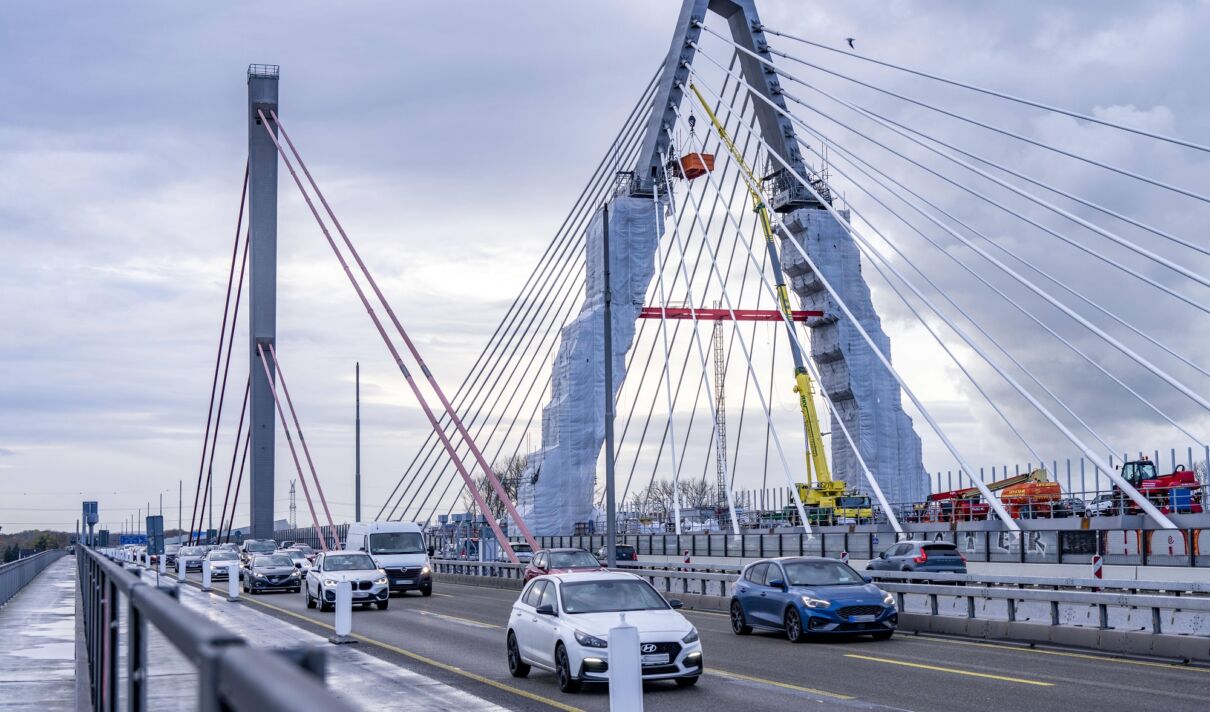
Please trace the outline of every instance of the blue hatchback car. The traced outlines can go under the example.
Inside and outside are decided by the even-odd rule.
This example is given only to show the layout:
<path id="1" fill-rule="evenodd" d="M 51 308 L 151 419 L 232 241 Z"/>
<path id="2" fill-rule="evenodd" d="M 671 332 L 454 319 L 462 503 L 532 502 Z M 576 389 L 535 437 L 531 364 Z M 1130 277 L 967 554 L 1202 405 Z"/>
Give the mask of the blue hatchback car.
<path id="1" fill-rule="evenodd" d="M 792 643 L 804 642 L 809 636 L 844 634 L 868 634 L 881 641 L 890 638 L 897 627 L 897 611 L 894 596 L 883 591 L 846 564 L 834 559 L 815 557 L 789 557 L 758 561 L 746 567 L 735 585 L 730 607 L 730 616 L 733 632 L 739 635 L 749 634 L 753 628 L 783 630 Z"/>

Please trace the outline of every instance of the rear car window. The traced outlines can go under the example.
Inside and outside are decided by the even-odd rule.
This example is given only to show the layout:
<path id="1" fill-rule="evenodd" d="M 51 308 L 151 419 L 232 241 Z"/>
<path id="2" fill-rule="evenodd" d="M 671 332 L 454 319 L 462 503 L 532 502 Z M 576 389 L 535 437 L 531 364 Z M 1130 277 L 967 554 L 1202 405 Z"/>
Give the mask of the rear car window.
<path id="1" fill-rule="evenodd" d="M 765 580 L 765 576 L 769 565 L 766 563 L 760 563 L 752 566 L 748 571 L 746 577 L 751 582 L 763 585 Z"/>
<path id="2" fill-rule="evenodd" d="M 956 545 L 947 543 L 937 543 L 933 544 L 928 544 L 921 547 L 923 550 L 931 552 L 948 553 L 953 553 L 957 551 Z"/>

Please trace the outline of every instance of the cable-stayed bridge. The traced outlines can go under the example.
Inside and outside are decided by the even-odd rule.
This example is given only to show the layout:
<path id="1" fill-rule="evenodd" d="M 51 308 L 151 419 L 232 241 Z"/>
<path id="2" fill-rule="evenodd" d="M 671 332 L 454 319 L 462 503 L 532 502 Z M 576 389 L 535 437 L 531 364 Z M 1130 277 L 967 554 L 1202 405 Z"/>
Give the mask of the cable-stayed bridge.
<path id="1" fill-rule="evenodd" d="M 1206 322 L 1210 245 L 1185 220 L 1162 221 L 1137 206 L 1148 199 L 1196 217 L 1210 197 L 1165 173 L 1162 159 L 1142 169 L 1003 121 L 1008 110 L 1068 121 L 1139 151 L 1203 162 L 1210 146 L 1098 112 L 1075 111 L 866 53 L 858 40 L 838 45 L 764 25 L 753 0 L 684 0 L 669 45 L 588 179 L 465 375 L 425 360 L 406 305 L 375 279 L 374 259 L 342 221 L 303 134 L 279 104 L 280 68 L 256 63 L 248 69 L 248 146 L 204 430 L 183 545 L 252 539 L 305 540 L 324 554 L 346 549 L 348 522 L 337 522 L 286 377 L 292 354 L 277 342 L 278 190 L 297 191 L 369 322 L 342 326 L 375 332 L 431 430 L 411 447 L 386 498 L 368 503 L 362 520 L 416 522 L 426 531 L 439 595 L 367 623 L 360 640 L 378 656 L 429 681 L 403 678 L 401 696 L 427 687 L 433 705 L 579 709 L 493 667 L 523 569 L 518 552 L 560 546 L 597 549 L 614 565 L 615 542 L 633 546 L 643 558 L 635 570 L 668 596 L 683 595 L 719 663 L 711 699 L 769 709 L 810 700 L 830 704 L 962 709 L 1006 691 L 1038 708 L 1070 706 L 1072 689 L 1104 706 L 1146 704 L 1162 692 L 1175 707 L 1194 700 L 1201 667 L 1177 668 L 1171 660 L 1206 662 L 1201 544 L 1210 442 L 1205 358 L 1146 315 L 1179 315 L 1196 330 Z M 786 673 L 770 671 L 768 652 L 731 636 L 746 627 L 732 607 L 743 564 L 769 557 L 812 555 L 873 562 L 898 539 L 954 543 L 978 570 L 968 579 L 880 578 L 905 626 L 926 633 L 1055 645 L 1051 666 L 1026 660 L 1035 651 L 927 634 L 906 649 L 794 649 Z M 206 636 L 186 636 L 163 600 L 123 569 L 132 552 L 91 546 L 78 552 L 76 574 L 85 588 L 89 693 L 99 706 L 115 707 L 117 604 L 124 601 L 138 625 L 165 626 L 184 657 L 207 661 L 197 689 L 203 706 L 256 685 L 240 676 L 240 659 L 213 650 L 235 642 L 189 618 Z M 175 592 L 185 609 L 267 636 L 327 633 L 326 601 L 226 602 L 188 590 Z M 275 528 L 275 480 L 283 468 L 302 485 L 302 528 Z M 968 396 L 973 427 L 957 427 L 933 405 L 938 386 Z M 133 633 L 129 700 L 145 700 L 146 643 Z M 851 681 L 875 679 L 881 670 L 926 676 L 930 683 L 892 692 Z M 926 339 L 934 356 L 952 384 L 924 377 L 913 348 Z M 1007 441 L 1024 468 L 993 464 L 981 449 L 991 439 Z M 1123 664 L 1143 667 L 1141 683 L 1114 690 L 1099 682 Z M 679 709 L 695 700 L 659 695 L 652 705 Z M 1103 564 L 1119 567 L 1098 582 L 1080 573 Z M 353 653 L 340 663 L 373 674 L 373 665 Z M 142 577 L 166 575 L 144 558 Z M 290 380 L 295 396 L 312 384 Z"/>

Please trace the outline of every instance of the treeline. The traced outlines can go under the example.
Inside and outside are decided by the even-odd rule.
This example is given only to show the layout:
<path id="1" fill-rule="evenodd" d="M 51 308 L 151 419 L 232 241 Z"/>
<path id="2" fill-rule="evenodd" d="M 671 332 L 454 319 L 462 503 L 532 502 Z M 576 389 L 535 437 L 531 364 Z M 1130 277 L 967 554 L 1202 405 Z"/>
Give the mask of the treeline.
<path id="1" fill-rule="evenodd" d="M 36 552 L 66 547 L 71 539 L 72 533 L 47 530 L 30 530 L 9 534 L 0 534 L 0 551 L 3 563 L 8 563 L 18 559 L 21 551 L 27 551 L 32 550 Z"/>

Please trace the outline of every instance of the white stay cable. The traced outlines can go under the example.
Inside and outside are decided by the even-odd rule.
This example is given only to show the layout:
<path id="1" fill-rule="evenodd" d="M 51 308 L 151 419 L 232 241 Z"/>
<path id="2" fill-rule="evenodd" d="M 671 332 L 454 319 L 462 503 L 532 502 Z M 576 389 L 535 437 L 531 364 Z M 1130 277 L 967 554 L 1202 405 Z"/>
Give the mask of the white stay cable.
<path id="1" fill-rule="evenodd" d="M 840 428 L 853 453 L 856 457 L 866 479 L 896 532 L 902 532 L 902 528 L 879 483 L 867 464 L 842 418 L 837 417 L 833 420 Z M 783 312 L 781 318 L 799 351 L 805 355 L 804 362 L 812 372 L 812 376 L 819 385 L 819 391 L 823 396 L 830 410 L 835 413 L 837 409 L 823 385 L 821 375 L 800 340 L 797 331 Z M 756 266 L 758 276 L 775 303 L 778 303 L 777 293 L 766 277 L 760 263 L 753 253 L 752 240 L 744 241 L 750 262 Z M 745 347 L 744 352 L 753 375 L 752 379 L 762 406 L 768 414 L 759 380 L 755 375 L 750 356 Z M 717 192 L 720 188 L 712 170 L 707 170 L 706 176 L 713 189 Z M 726 216 L 742 240 L 742 233 L 739 223 L 729 211 Z M 796 504 L 801 508 L 801 501 L 795 485 L 791 481 L 790 488 Z M 748 184 L 748 179 L 741 166 L 737 166 L 737 170 Z M 675 110 L 678 121 L 683 121 L 679 109 Z M 755 132 L 749 128 L 749 136 L 759 138 Z M 695 146 L 694 150 L 700 151 L 702 146 Z M 778 441 L 778 450 L 781 455 L 781 447 Z M 743 344 L 741 335 L 741 348 Z"/>
<path id="2" fill-rule="evenodd" d="M 1205 152 L 1210 152 L 1210 147 L 1178 138 L 1156 133 L 1106 120 L 1098 117 L 1069 110 L 1013 95 L 947 78 L 860 54 L 851 48 L 847 50 L 835 48 L 800 37 L 762 26 L 758 30 L 765 33 L 783 37 L 832 52 L 860 59 L 864 61 L 988 95 L 1113 128 Z M 794 60 L 790 55 L 770 49 L 771 53 Z"/>
<path id="3" fill-rule="evenodd" d="M 837 173 L 849 180 L 865 194 L 950 259 L 1090 364 L 1203 448 L 1204 443 L 1153 403 L 1106 369 L 1089 355 L 1062 336 L 1006 293 L 984 278 L 889 206 L 861 184 L 836 166 Z M 873 229 L 919 275 L 951 304 L 1015 365 L 1077 421 L 1112 454 L 1120 451 L 1109 444 L 1059 397 L 1014 357 L 921 270 L 891 241 Z M 854 158 L 868 166 L 866 162 L 836 144 L 823 133 L 811 129 L 831 150 L 845 158 L 861 173 L 913 209 L 929 217 L 879 179 L 854 162 Z M 871 165 L 872 170 L 932 207 L 937 207 Z M 940 212 L 993 245 L 986 236 L 945 212 Z M 807 148 L 823 158 L 815 149 Z M 873 223 L 861 216 L 872 227 Z"/>
<path id="4" fill-rule="evenodd" d="M 679 265 L 683 265 L 686 259 L 686 253 L 680 233 L 679 221 L 673 221 L 673 234 L 679 256 L 677 273 L 683 275 L 686 292 L 686 300 L 691 309 L 692 329 L 697 352 L 701 366 L 701 375 L 707 401 L 713 422 L 717 423 L 717 409 L 709 386 L 707 374 L 708 370 L 707 361 L 698 326 L 696 302 L 693 297 L 692 285 L 687 270 L 680 269 Z M 727 487 L 727 495 L 733 534 L 740 535 L 739 526 L 731 491 Z M 666 189 L 670 205 L 675 206 L 675 197 L 665 175 Z M 717 430 L 712 428 L 712 438 L 715 449 L 719 447 Z M 708 236 L 703 234 L 703 238 L 713 260 L 713 250 L 709 248 Z M 693 222 L 700 223 L 700 217 L 695 207 Z M 667 166 L 668 160 L 666 154 L 661 154 L 663 164 Z M 687 191 L 687 195 L 691 195 L 691 191 Z M 808 525 L 807 531 L 811 532 Z"/>
<path id="5" fill-rule="evenodd" d="M 1044 225 L 980 192 L 933 169 L 851 126 L 841 121 L 824 111 L 783 90 L 782 95 L 880 147 L 896 156 L 1020 220 L 1099 260 L 1136 278 L 1161 291 L 1206 313 L 1210 313 L 1210 307 L 1196 301 L 1138 271 Z M 758 93 L 756 96 L 795 123 L 805 127 L 805 122 Z M 805 82 L 794 80 L 842 104 L 848 103 Z M 699 50 L 698 54 L 720 67 L 715 60 Z M 930 146 L 924 145 L 930 150 L 937 152 Z M 741 76 L 740 81 L 746 83 Z"/>
<path id="6" fill-rule="evenodd" d="M 972 242 L 964 236 L 944 225 L 937 223 L 948 233 L 993 264 L 1031 291 L 1095 334 L 1205 409 L 1210 410 L 1210 401 L 1194 391 L 1159 367 L 1149 361 L 1114 337 L 1072 310 L 1028 279 Z M 807 127 L 803 121 L 753 90 L 753 94 L 798 125 Z M 706 57 L 710 62 L 715 61 L 699 51 L 697 55 Z M 1205 312 L 1206 307 L 1190 302 Z M 787 170 L 799 178 L 795 172 L 787 166 Z M 690 66 L 690 72 L 696 76 L 697 72 Z M 781 156 L 776 156 L 780 163 L 785 161 Z"/>
<path id="7" fill-rule="evenodd" d="M 1080 204 L 1110 216 L 1182 246 L 1210 256 L 1210 247 L 1203 246 L 1179 237 L 1168 232 L 1115 211 L 1109 208 L 1075 195 L 1055 186 L 1031 177 L 984 156 L 967 151 L 925 132 L 909 127 L 879 114 L 869 109 L 868 112 L 906 131 L 933 142 L 967 157 L 981 162 L 1022 180 L 1062 196 Z"/>
<path id="8" fill-rule="evenodd" d="M 681 525 L 679 487 L 679 463 L 677 459 L 676 441 L 670 367 L 671 354 L 668 342 L 667 329 L 666 295 L 663 276 L 663 268 L 671 254 L 671 243 L 669 243 L 668 255 L 661 258 L 660 267 L 657 271 L 658 290 L 661 310 L 660 330 L 665 358 L 663 373 L 668 409 L 668 427 L 674 487 L 674 525 L 676 535 L 681 534 Z M 653 183 L 653 205 L 656 221 L 663 221 L 663 207 L 659 200 L 657 183 Z M 660 235 L 659 223 L 656 222 L 657 247 Z"/>
<path id="9" fill-rule="evenodd" d="M 1115 322 L 1204 376 L 1210 377 L 1210 372 L 1185 356 L 1134 326 L 1081 292 L 1069 286 L 1060 279 L 1019 254 L 1010 251 L 998 244 L 986 235 L 953 215 L 870 163 L 855 153 L 845 149 L 817 129 L 807 126 L 807 130 L 850 161 L 854 168 L 892 194 L 897 193 L 869 171 L 888 181 L 899 189 L 915 197 L 926 205 L 983 240 L 990 246 L 1014 259 Z M 968 267 L 946 250 L 930 240 L 933 245 L 969 272 Z M 875 196 L 856 181 L 852 181 L 866 194 L 877 200 Z M 821 157 L 820 153 L 800 140 L 799 144 Z M 915 231 L 928 241 L 928 237 L 913 227 Z M 838 173 L 851 180 L 843 171 L 837 169 Z"/>
<path id="10" fill-rule="evenodd" d="M 1020 134 L 961 115 L 924 102 L 862 81 L 771 49 L 770 52 L 821 71 L 890 96 L 986 129 L 1119 174 L 1161 188 L 1204 202 L 1210 203 L 1210 197 L 1109 164 L 1070 152 L 1056 146 L 1039 141 Z M 704 30 L 712 34 L 769 67 L 774 71 L 792 81 L 803 83 L 800 79 L 775 66 L 768 60 L 701 25 Z"/>
<path id="11" fill-rule="evenodd" d="M 1112 465 L 1089 447 L 1056 418 L 1030 394 L 1018 385 L 1014 379 L 1012 383 L 1065 437 L 1075 445 L 1125 493 L 1163 529 L 1176 529 L 1176 525 L 1114 470 Z M 922 408 L 918 400 L 847 307 L 811 258 L 784 225 L 779 223 L 779 227 L 810 268 L 814 271 L 820 282 L 836 300 L 838 306 L 852 322 L 874 353 L 888 370 L 893 375 L 930 423 L 934 423 L 932 417 Z M 846 232 L 856 240 L 855 231 L 852 227 L 818 191 L 813 185 L 796 171 L 778 154 L 770 150 L 762 137 L 758 137 L 771 157 L 775 158 L 792 176 L 812 194 Z M 999 501 L 994 498 L 982 482 L 973 478 L 973 469 L 953 448 L 952 452 L 990 504 L 1007 524 L 1011 522 Z M 952 445 L 939 427 L 934 427 L 948 447 Z M 1006 379 L 1011 377 L 1001 372 Z"/>
<path id="12" fill-rule="evenodd" d="M 747 362 L 750 374 L 756 384 L 756 391 L 762 408 L 771 427 L 776 448 L 780 457 L 787 482 L 793 492 L 794 502 L 806 533 L 813 536 L 812 530 L 792 475 L 776 428 L 773 424 L 771 412 L 760 386 L 746 342 L 741 331 L 736 329 L 741 349 Z M 695 311 L 691 312 L 695 340 L 702 367 L 702 376 L 705 382 L 707 370 L 707 363 L 697 324 L 696 303 L 693 299 L 690 285 L 686 282 L 687 301 Z M 706 248 L 711 261 L 712 270 L 722 284 L 722 295 L 733 321 L 735 316 L 725 284 L 719 272 L 715 252 L 707 241 Z M 734 529 L 738 534 L 738 526 L 731 488 L 727 486 L 726 491 Z M 700 222 L 701 218 L 697 203 L 693 198 L 692 191 L 685 192 L 693 203 L 694 220 Z M 714 399 L 707 386 L 706 395 L 712 414 L 717 422 Z M 678 230 L 674 226 L 674 235 L 678 249 L 683 259 L 684 249 Z M 672 191 L 667 172 L 664 173 L 665 186 L 671 201 Z M 663 164 L 667 165 L 669 161 L 667 153 L 661 155 Z M 718 196 L 723 196 L 722 191 L 712 184 Z M 670 128 L 665 126 L 665 130 L 672 139 Z M 733 219 L 732 213 L 727 211 L 726 216 Z M 718 446 L 716 432 L 714 446 Z M 687 132 L 690 137 L 694 137 L 693 132 Z M 737 238 L 742 238 L 742 231 Z"/>

